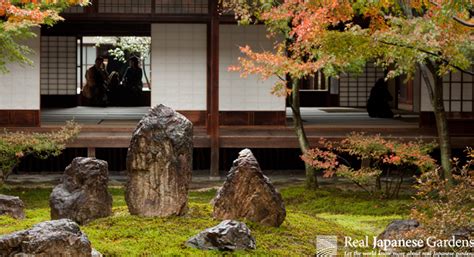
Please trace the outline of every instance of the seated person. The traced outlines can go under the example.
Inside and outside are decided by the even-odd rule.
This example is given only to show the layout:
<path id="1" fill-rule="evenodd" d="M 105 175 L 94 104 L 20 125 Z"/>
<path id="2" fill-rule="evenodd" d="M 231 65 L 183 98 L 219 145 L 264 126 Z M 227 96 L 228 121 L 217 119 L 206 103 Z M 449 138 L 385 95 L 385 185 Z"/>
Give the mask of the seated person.
<path id="1" fill-rule="evenodd" d="M 388 103 L 393 100 L 392 96 L 388 90 L 387 85 L 383 78 L 376 81 L 374 86 L 371 90 L 369 98 L 367 104 L 367 109 L 369 116 L 375 118 L 375 117 L 380 118 L 393 118 L 394 115 Z"/>
<path id="2" fill-rule="evenodd" d="M 142 80 L 143 72 L 139 65 L 139 59 L 136 57 L 131 57 L 129 61 L 129 66 L 125 72 L 122 83 L 123 83 L 126 92 L 132 96 L 133 98 L 130 104 L 136 105 L 141 101 L 143 85 Z"/>
<path id="3" fill-rule="evenodd" d="M 105 69 L 104 59 L 101 57 L 97 57 L 94 66 L 90 67 L 86 72 L 86 84 L 83 89 L 83 94 L 89 101 L 91 105 L 98 106 L 102 106 L 106 105 L 107 101 L 106 90 L 106 86 L 108 78 L 107 77 L 107 73 Z"/>

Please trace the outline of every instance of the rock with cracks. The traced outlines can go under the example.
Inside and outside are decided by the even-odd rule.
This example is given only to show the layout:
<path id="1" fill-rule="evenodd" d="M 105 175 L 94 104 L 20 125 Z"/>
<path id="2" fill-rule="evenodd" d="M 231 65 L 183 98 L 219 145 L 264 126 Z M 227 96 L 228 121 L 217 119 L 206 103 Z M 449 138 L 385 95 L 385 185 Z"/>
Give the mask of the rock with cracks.
<path id="1" fill-rule="evenodd" d="M 62 183 L 55 187 L 50 197 L 51 217 L 53 219 L 69 218 L 80 224 L 86 224 L 93 220 L 112 215 L 112 197 L 108 190 L 108 165 L 106 161 L 100 160 L 93 158 L 87 158 L 79 157 L 74 159 L 70 165 L 66 169 L 62 179 Z"/>
<path id="2" fill-rule="evenodd" d="M 168 107 L 160 105 L 151 109 L 147 115 L 142 118 L 133 134 L 127 156 L 128 181 L 126 187 L 126 200 L 129 211 L 132 215 L 136 215 L 149 217 L 156 216 L 162 217 L 185 214 L 187 210 L 187 197 L 192 170 L 193 138 L 193 125 L 187 118 Z"/>
<path id="3" fill-rule="evenodd" d="M 225 220 L 216 226 L 203 231 L 189 239 L 186 243 L 187 246 L 205 250 L 214 250 L 229 251 L 238 250 L 255 249 L 256 245 L 255 240 L 251 235 L 251 232 L 247 226 L 242 222 L 231 220 Z"/>
<path id="4" fill-rule="evenodd" d="M 16 219 L 24 219 L 25 215 L 24 210 L 25 206 L 23 202 L 19 197 L 0 194 L 0 215 L 8 215 Z"/>
<path id="5" fill-rule="evenodd" d="M 17 232 L 0 237 L 0 256 L 68 256 L 87 257 L 92 256 L 93 250 L 91 244 L 86 235 L 82 233 L 78 225 L 70 219 L 62 219 L 60 220 L 49 221 L 40 223 L 27 230 Z"/>
<path id="6" fill-rule="evenodd" d="M 387 227 L 377 238 L 380 239 L 396 239 L 401 238 L 403 237 L 405 233 L 412 231 L 418 227 L 420 226 L 419 222 L 415 220 L 393 220 Z"/>
<path id="7" fill-rule="evenodd" d="M 263 174 L 255 157 L 249 149 L 244 149 L 239 153 L 239 157 L 235 160 L 226 180 L 213 201 L 214 205 L 213 216 L 219 219 L 238 219 L 243 218 L 266 225 L 277 227 L 281 225 L 285 218 L 286 214 L 284 203 L 280 194 L 275 188 L 267 177 Z"/>

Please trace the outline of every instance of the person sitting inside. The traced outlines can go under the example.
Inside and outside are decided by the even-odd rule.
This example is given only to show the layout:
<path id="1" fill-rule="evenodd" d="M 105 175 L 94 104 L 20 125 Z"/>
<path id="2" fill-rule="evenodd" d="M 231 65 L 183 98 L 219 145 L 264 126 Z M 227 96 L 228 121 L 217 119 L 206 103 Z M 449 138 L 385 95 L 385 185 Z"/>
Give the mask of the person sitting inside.
<path id="1" fill-rule="evenodd" d="M 376 81 L 374 86 L 371 90 L 369 98 L 367 104 L 367 110 L 370 117 L 375 118 L 375 117 L 380 118 L 393 118 L 394 115 L 388 103 L 393 100 L 392 96 L 388 90 L 387 85 L 383 78 Z"/>
<path id="2" fill-rule="evenodd" d="M 129 66 L 125 72 L 122 82 L 125 88 L 126 92 L 130 94 L 133 98 L 131 104 L 135 105 L 139 103 L 141 99 L 143 86 L 142 80 L 143 72 L 139 65 L 139 59 L 136 57 L 131 57 L 129 60 Z"/>
<path id="3" fill-rule="evenodd" d="M 91 105 L 96 106 L 102 106 L 106 105 L 107 101 L 106 90 L 106 86 L 108 77 L 107 73 L 105 69 L 104 59 L 101 57 L 97 57 L 94 66 L 90 67 L 86 72 L 86 84 L 83 89 L 83 94 L 89 101 Z"/>
<path id="4" fill-rule="evenodd" d="M 107 97 L 110 105 L 115 106 L 119 106 L 122 101 L 121 96 L 123 95 L 122 90 L 123 92 L 120 82 L 120 74 L 116 71 L 112 71 L 109 76 L 108 79 Z"/>

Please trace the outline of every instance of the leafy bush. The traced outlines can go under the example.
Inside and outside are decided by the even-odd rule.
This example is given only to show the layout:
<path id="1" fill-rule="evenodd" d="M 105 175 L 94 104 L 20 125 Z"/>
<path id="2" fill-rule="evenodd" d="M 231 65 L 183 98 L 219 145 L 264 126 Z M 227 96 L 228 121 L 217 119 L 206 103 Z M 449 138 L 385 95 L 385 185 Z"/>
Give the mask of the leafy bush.
<path id="1" fill-rule="evenodd" d="M 403 142 L 396 140 L 391 140 L 383 138 L 379 135 L 374 135 L 368 136 L 362 133 L 351 133 L 337 145 L 325 140 L 319 141 L 323 148 L 312 149 L 301 157 L 306 163 L 323 172 L 324 177 L 331 177 L 335 175 L 349 179 L 364 190 L 372 194 L 376 194 L 386 197 L 397 197 L 404 177 L 409 172 L 424 172 L 434 169 L 436 165 L 435 161 L 429 155 L 435 144 L 427 144 L 420 141 L 414 142 Z M 344 153 L 354 157 L 361 161 L 361 167 L 357 168 L 351 167 L 350 163 L 335 153 Z"/>
<path id="2" fill-rule="evenodd" d="M 459 160 L 455 160 L 456 168 L 453 173 L 454 185 L 450 185 L 446 180 L 442 179 L 441 168 L 435 169 L 420 176 L 417 187 L 418 191 L 410 217 L 419 221 L 421 226 L 406 236 L 417 238 L 422 238 L 435 237 L 442 240 L 450 240 L 454 235 L 457 239 L 466 240 L 473 239 L 474 227 L 474 150 L 467 149 L 468 158 L 465 166 L 459 167 Z M 472 251 L 471 247 L 460 247 L 456 248 L 439 246 L 431 250 L 442 251 Z"/>
<path id="3" fill-rule="evenodd" d="M 73 122 L 67 122 L 66 126 L 62 128 L 57 132 L 45 133 L 5 132 L 0 135 L 0 186 L 12 170 L 20 161 L 22 157 L 29 155 L 33 155 L 44 160 L 50 156 L 58 156 L 64 149 L 67 142 L 78 135 L 80 129 L 79 125 Z"/>

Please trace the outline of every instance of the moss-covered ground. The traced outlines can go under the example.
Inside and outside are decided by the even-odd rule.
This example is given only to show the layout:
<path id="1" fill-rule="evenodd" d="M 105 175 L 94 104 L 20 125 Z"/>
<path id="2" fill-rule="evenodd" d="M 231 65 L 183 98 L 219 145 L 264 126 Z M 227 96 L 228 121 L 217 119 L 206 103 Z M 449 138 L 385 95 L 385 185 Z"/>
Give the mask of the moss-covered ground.
<path id="1" fill-rule="evenodd" d="M 183 242 L 203 229 L 216 225 L 220 222 L 212 218 L 212 208 L 209 202 L 215 196 L 216 190 L 189 192 L 189 213 L 183 217 L 159 218 L 141 218 L 129 215 L 124 198 L 123 188 L 110 188 L 114 199 L 113 216 L 97 220 L 81 228 L 88 236 L 95 248 L 106 256 L 159 256 L 166 255 L 181 256 L 208 255 L 283 256 L 315 256 L 316 235 L 336 235 L 342 243 L 344 235 L 356 238 L 378 235 L 391 220 L 406 217 L 410 208 L 411 201 L 409 196 L 402 196 L 396 200 L 383 200 L 370 197 L 363 192 L 338 189 L 329 185 L 315 191 L 307 190 L 303 186 L 296 185 L 280 189 L 287 208 L 287 218 L 280 228 L 265 227 L 251 222 L 247 222 L 257 242 L 257 249 L 253 251 L 243 251 L 231 253 L 222 253 L 210 251 L 205 252 L 185 247 Z M 39 222 L 49 220 L 49 206 L 48 201 L 51 188 L 27 188 L 12 187 L 1 189 L 0 193 L 19 196 L 26 203 L 26 220 L 17 220 L 4 216 L 0 216 L 0 235 L 27 228 Z"/>

